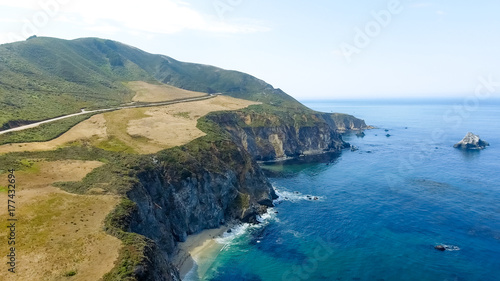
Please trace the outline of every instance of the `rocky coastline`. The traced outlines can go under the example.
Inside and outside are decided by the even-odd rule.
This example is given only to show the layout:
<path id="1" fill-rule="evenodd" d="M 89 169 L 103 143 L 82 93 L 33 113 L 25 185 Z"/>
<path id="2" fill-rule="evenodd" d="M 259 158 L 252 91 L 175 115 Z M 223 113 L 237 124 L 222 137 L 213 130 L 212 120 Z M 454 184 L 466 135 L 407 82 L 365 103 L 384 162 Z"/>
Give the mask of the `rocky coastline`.
<path id="1" fill-rule="evenodd" d="M 187 237 L 207 229 L 214 229 L 233 221 L 257 223 L 257 216 L 265 213 L 277 196 L 260 167 L 258 161 L 274 161 L 332 152 L 338 152 L 351 146 L 342 140 L 340 132 L 346 129 L 365 129 L 369 127 L 363 121 L 347 115 L 346 123 L 337 123 L 327 114 L 311 114 L 316 117 L 312 123 L 271 122 L 277 116 L 253 114 L 246 112 L 226 112 L 207 116 L 207 121 L 216 126 L 221 136 L 225 134 L 228 138 L 208 141 L 202 138 L 184 146 L 164 151 L 151 157 L 152 165 L 142 170 L 138 175 L 138 183 L 127 193 L 127 197 L 135 203 L 136 207 L 130 218 L 128 231 L 142 235 L 151 241 L 151 246 L 145 254 L 147 263 L 136 265 L 136 280 L 180 280 L 179 269 L 172 262 L 176 257 L 178 243 L 186 241 Z M 263 126 L 255 124 L 269 124 Z"/>

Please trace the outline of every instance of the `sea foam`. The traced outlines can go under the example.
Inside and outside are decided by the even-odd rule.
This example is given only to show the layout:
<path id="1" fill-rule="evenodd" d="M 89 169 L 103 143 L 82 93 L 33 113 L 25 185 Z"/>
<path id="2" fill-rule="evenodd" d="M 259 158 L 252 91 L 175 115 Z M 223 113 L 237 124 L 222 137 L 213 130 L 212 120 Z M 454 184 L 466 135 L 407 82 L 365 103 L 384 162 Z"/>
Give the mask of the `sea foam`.
<path id="1" fill-rule="evenodd" d="M 267 212 L 261 215 L 257 216 L 258 224 L 243 223 L 235 225 L 231 228 L 231 232 L 226 232 L 220 237 L 214 239 L 217 243 L 225 245 L 221 251 L 225 250 L 232 245 L 237 243 L 238 238 L 240 238 L 244 236 L 254 229 L 256 229 L 264 227 L 270 223 L 270 221 L 274 221 L 279 220 L 276 218 L 276 214 L 274 208 L 269 208 Z"/>
<path id="2" fill-rule="evenodd" d="M 453 245 L 449 245 L 443 244 L 441 245 L 444 246 L 445 250 L 448 251 L 458 251 L 462 250 L 457 246 Z"/>
<path id="3" fill-rule="evenodd" d="M 324 201 L 326 198 L 323 196 L 318 196 L 306 194 L 303 194 L 297 191 L 292 192 L 280 187 L 274 187 L 275 191 L 278 196 L 278 199 L 274 200 L 275 205 L 276 204 L 280 204 L 284 201 L 296 202 L 301 201 L 313 201 L 311 202 L 320 201 Z"/>

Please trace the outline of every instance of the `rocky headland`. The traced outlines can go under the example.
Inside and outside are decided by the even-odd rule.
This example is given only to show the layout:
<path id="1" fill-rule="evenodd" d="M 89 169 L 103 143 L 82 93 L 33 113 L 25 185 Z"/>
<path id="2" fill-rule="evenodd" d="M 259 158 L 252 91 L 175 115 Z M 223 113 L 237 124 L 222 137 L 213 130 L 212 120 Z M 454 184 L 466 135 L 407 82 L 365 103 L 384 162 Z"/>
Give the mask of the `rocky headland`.
<path id="1" fill-rule="evenodd" d="M 338 114 L 332 115 L 325 113 L 312 112 L 297 114 L 260 113 L 255 111 L 246 110 L 232 113 L 211 114 L 206 117 L 219 125 L 226 132 L 237 145 L 248 152 L 256 161 L 271 161 L 294 158 L 301 156 L 314 155 L 330 152 L 338 152 L 345 148 L 350 148 L 350 145 L 342 140 L 341 133 L 347 130 L 358 130 L 369 129 L 365 122 L 350 115 Z"/>

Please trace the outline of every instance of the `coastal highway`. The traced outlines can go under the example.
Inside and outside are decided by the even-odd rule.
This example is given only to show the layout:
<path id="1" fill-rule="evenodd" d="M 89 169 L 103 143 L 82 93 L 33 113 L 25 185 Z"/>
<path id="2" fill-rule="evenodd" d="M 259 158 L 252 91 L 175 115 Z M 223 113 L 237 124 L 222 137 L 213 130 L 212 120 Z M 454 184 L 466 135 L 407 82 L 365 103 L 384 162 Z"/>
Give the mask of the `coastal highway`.
<path id="1" fill-rule="evenodd" d="M 206 96 L 201 97 L 181 99 L 162 102 L 150 103 L 143 103 L 135 105 L 122 106 L 113 108 L 90 110 L 88 111 L 84 109 L 77 113 L 66 115 L 29 124 L 6 130 L 0 131 L 0 135 L 5 134 L 11 132 L 20 131 L 36 127 L 42 124 L 50 123 L 56 121 L 80 115 L 98 113 L 130 108 L 149 107 L 160 106 L 181 103 L 190 102 L 208 99 L 215 97 L 220 94 L 211 94 Z"/>

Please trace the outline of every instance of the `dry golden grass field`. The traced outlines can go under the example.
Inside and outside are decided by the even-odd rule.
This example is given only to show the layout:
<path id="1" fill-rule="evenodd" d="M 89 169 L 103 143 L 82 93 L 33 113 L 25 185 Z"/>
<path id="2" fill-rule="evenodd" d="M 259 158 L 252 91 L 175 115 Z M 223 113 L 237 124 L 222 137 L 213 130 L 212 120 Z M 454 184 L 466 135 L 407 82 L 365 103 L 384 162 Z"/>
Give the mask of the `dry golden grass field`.
<path id="1" fill-rule="evenodd" d="M 111 195 L 77 195 L 65 192 L 53 186 L 53 182 L 66 181 L 79 181 L 88 173 L 103 164 L 95 161 L 65 161 L 45 162 L 40 160 L 32 159 L 27 161 L 30 167 L 23 171 L 16 171 L 16 216 L 18 220 L 16 224 L 16 248 L 17 262 L 15 275 L 7 271 L 6 267 L 7 257 L 2 254 L 0 261 L 4 268 L 0 272 L 0 280 L 98 280 L 106 273 L 112 269 L 121 247 L 121 240 L 105 233 L 103 229 L 103 222 L 106 216 L 119 202 L 119 198 Z M 0 216 L 3 222 L 7 220 L 7 208 L 0 208 Z M 3 234 L 0 238 L 0 245 L 7 245 L 7 236 Z M 70 278 L 66 277 L 72 271 L 77 274 Z M 0 179 L 6 179 L 8 175 L 2 174 Z M 0 193 L 7 197 L 5 191 Z"/>

